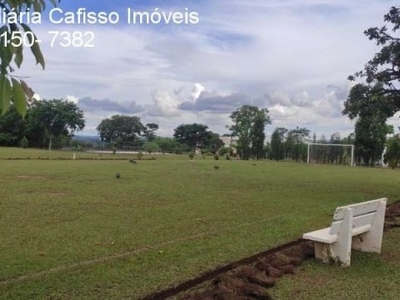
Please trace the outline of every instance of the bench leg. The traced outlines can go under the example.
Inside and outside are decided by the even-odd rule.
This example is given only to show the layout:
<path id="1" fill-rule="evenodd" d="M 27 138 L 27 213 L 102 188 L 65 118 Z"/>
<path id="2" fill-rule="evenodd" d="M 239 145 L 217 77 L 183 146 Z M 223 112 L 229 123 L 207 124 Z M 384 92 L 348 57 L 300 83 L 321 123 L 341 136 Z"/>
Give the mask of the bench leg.
<path id="1" fill-rule="evenodd" d="M 379 253 L 381 252 L 381 247 L 383 234 L 385 213 L 386 209 L 386 201 L 382 201 L 379 205 L 373 222 L 371 225 L 371 230 L 365 233 L 360 235 L 353 238 L 352 248 L 358 250 L 366 252 L 370 252 Z"/>
<path id="2" fill-rule="evenodd" d="M 331 261 L 332 253 L 331 245 L 329 244 L 322 243 L 318 242 L 314 242 L 314 246 L 315 258 L 320 261 L 325 263 L 329 263 Z"/>
<path id="3" fill-rule="evenodd" d="M 345 216 L 342 223 L 342 227 L 338 235 L 338 240 L 332 245 L 332 249 L 333 259 L 339 263 L 343 267 L 349 267 L 350 265 L 351 254 L 352 244 L 352 235 L 351 231 L 353 226 L 353 209 L 347 208 Z"/>

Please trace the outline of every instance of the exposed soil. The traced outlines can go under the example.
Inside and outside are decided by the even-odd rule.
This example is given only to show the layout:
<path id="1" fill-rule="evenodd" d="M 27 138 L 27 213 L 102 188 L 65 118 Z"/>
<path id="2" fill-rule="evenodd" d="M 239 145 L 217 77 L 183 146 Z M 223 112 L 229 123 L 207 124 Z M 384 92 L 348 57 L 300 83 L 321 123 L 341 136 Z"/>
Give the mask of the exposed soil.
<path id="1" fill-rule="evenodd" d="M 49 178 L 45 176 L 39 175 L 20 175 L 16 176 L 18 179 L 39 180 L 49 180 Z"/>
<path id="2" fill-rule="evenodd" d="M 400 201 L 398 201 L 387 207 L 385 215 L 385 228 L 386 230 L 394 227 L 400 227 Z"/>
<path id="3" fill-rule="evenodd" d="M 307 259 L 314 257 L 314 251 L 312 242 L 301 239 L 296 241 L 286 244 L 220 268 L 208 272 L 198 277 L 182 283 L 174 287 L 154 293 L 143 298 L 143 300 L 154 300 L 172 298 L 176 299 L 189 300 L 252 300 L 250 299 L 267 300 L 272 299 L 268 293 L 268 288 L 273 287 L 278 279 L 283 276 L 289 274 L 294 274 L 298 266 Z M 385 222 L 385 230 L 395 227 L 400 227 L 400 200 L 387 206 Z"/>

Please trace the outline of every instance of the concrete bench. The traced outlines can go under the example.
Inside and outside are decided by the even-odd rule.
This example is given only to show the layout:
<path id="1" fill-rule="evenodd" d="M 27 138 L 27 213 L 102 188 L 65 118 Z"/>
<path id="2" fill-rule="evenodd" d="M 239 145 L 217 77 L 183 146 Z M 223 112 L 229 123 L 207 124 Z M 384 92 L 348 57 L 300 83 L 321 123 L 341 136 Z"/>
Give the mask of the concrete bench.
<path id="1" fill-rule="evenodd" d="M 387 197 L 369 201 L 336 208 L 331 226 L 326 228 L 303 234 L 303 239 L 314 240 L 315 258 L 324 262 L 337 262 L 342 266 L 346 267 L 350 266 L 351 248 L 362 251 L 367 252 L 381 253 L 381 248 L 385 216 Z"/>

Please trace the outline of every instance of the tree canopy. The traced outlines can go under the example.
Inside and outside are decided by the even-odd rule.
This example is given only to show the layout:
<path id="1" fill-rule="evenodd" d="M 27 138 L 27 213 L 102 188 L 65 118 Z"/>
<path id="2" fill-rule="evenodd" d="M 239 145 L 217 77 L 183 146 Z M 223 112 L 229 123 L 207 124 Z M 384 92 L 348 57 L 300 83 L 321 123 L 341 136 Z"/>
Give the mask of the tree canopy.
<path id="1" fill-rule="evenodd" d="M 230 117 L 234 124 L 230 128 L 232 134 L 239 137 L 237 144 L 237 150 L 242 159 L 249 159 L 251 155 L 258 159 L 264 156 L 263 152 L 265 136 L 264 132 L 266 125 L 271 123 L 268 113 L 270 112 L 266 108 L 260 109 L 258 107 L 249 105 L 243 105 L 231 114 Z"/>
<path id="2" fill-rule="evenodd" d="M 101 140 L 110 143 L 115 143 L 117 147 L 122 147 L 125 145 L 132 145 L 136 143 L 140 136 L 144 136 L 147 132 L 146 126 L 143 125 L 139 117 L 135 116 L 113 115 L 111 118 L 103 119 L 96 129 L 100 136 Z"/>
<path id="3" fill-rule="evenodd" d="M 147 125 L 146 123 L 146 128 L 145 135 L 148 141 L 152 141 L 154 140 L 156 136 L 155 132 L 159 129 L 159 125 L 155 123 L 148 123 Z"/>
<path id="4" fill-rule="evenodd" d="M 79 109 L 75 103 L 62 100 L 53 99 L 48 101 L 34 101 L 32 105 L 31 113 L 28 119 L 27 131 L 33 133 L 39 131 L 44 133 L 48 143 L 49 150 L 52 150 L 52 143 L 54 138 L 58 138 L 61 136 L 68 136 L 76 132 L 84 129 L 85 125 L 85 121 L 83 111 Z"/>
<path id="5" fill-rule="evenodd" d="M 194 123 L 192 124 L 182 124 L 175 129 L 174 130 L 174 137 L 179 143 L 184 144 L 190 147 L 193 151 L 197 148 L 203 147 L 206 143 L 209 136 L 208 126 L 202 124 Z"/>
<path id="6" fill-rule="evenodd" d="M 364 79 L 364 82 L 358 84 L 353 87 L 348 99 L 346 102 L 346 107 L 343 113 L 353 117 L 365 113 L 366 110 L 378 112 L 378 111 L 387 117 L 392 117 L 396 112 L 400 110 L 400 58 L 400 38 L 395 35 L 400 27 L 400 7 L 391 7 L 388 13 L 384 15 L 384 21 L 388 24 L 381 27 L 372 27 L 363 32 L 370 40 L 375 42 L 377 46 L 381 46 L 380 51 L 373 56 L 365 65 L 364 69 L 347 78 L 352 81 L 358 79 Z"/>

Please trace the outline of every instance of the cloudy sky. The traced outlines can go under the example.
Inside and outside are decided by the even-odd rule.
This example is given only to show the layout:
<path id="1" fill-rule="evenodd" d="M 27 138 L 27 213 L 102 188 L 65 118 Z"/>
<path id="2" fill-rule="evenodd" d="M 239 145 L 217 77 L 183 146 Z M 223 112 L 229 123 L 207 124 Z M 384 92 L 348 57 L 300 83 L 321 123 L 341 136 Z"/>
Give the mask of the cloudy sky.
<path id="1" fill-rule="evenodd" d="M 100 1 L 96 0 L 78 1 L 62 1 L 60 5 L 63 12 L 76 14 L 80 7 L 86 12 L 101 12 L 118 14 L 120 18 L 116 24 L 55 24 L 63 16 L 59 10 L 53 14 L 53 20 L 49 20 L 50 6 L 46 10 L 41 24 L 30 24 L 42 42 L 41 47 L 46 59 L 46 67 L 44 71 L 36 65 L 30 53 L 26 52 L 24 63 L 18 75 L 30 77 L 26 80 L 43 99 L 61 98 L 76 101 L 85 114 L 87 125 L 81 134 L 90 135 L 97 133 L 95 129 L 101 120 L 115 114 L 138 115 L 144 123 L 153 122 L 160 124 L 159 136 L 172 136 L 174 128 L 183 123 L 206 123 L 212 131 L 222 134 L 227 132 L 226 125 L 230 125 L 229 114 L 243 104 L 250 104 L 268 108 L 273 123 L 267 127 L 267 135 L 276 127 L 307 127 L 319 136 L 323 134 L 328 137 L 337 131 L 344 137 L 353 131 L 354 124 L 341 114 L 343 103 L 351 86 L 346 77 L 360 70 L 378 49 L 362 32 L 369 27 L 383 25 L 383 15 L 398 1 L 382 0 L 259 0 L 149 1 Z M 195 12 L 199 21 L 187 24 L 128 24 L 128 8 L 134 11 L 153 13 L 156 8 L 166 16 L 180 11 L 183 15 Z M 92 30 L 94 36 L 93 47 L 62 47 L 60 37 L 51 45 L 52 34 L 48 31 L 86 32 Z M 396 125 L 400 123 L 398 117 L 391 122 Z"/>

